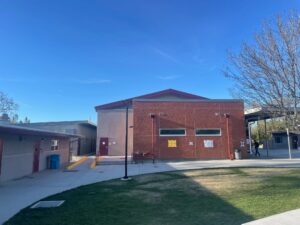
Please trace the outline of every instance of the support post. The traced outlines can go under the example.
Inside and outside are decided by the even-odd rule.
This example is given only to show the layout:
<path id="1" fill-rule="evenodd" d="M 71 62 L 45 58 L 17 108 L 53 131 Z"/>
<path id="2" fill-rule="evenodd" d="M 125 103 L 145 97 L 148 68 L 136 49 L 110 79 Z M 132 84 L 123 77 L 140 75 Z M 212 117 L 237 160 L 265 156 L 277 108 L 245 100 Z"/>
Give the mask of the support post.
<path id="1" fill-rule="evenodd" d="M 153 165 L 155 160 L 154 149 L 154 129 L 155 115 L 153 114 L 151 114 L 152 124 L 152 150 L 151 148 L 152 152 L 152 159 Z"/>
<path id="2" fill-rule="evenodd" d="M 289 153 L 289 159 L 292 159 L 291 150 L 290 141 L 290 137 L 289 128 L 286 128 L 287 134 L 288 147 Z"/>
<path id="3" fill-rule="evenodd" d="M 250 155 L 252 155 L 253 154 L 252 149 L 252 144 L 251 129 L 251 122 L 249 122 L 248 125 L 248 129 L 249 143 L 249 147 Z"/>
<path id="4" fill-rule="evenodd" d="M 267 134 L 267 130 L 266 119 L 264 119 L 265 134 L 265 141 L 267 149 L 266 148 L 267 152 L 267 157 L 269 157 L 269 148 Z"/>

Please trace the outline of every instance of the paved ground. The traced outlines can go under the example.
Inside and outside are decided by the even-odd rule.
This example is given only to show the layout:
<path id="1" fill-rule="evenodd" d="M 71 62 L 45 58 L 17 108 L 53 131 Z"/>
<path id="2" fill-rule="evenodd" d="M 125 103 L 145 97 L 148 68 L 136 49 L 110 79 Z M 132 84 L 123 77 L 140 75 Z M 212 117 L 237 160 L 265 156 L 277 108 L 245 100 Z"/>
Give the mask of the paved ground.
<path id="1" fill-rule="evenodd" d="M 57 171 L 52 171 L 48 170 L 40 173 L 17 180 L 0 184 L 0 225 L 18 212 L 23 208 L 30 205 L 44 197 L 80 186 L 97 182 L 122 177 L 124 173 L 124 165 L 101 165 L 91 170 L 90 165 L 93 159 L 91 158 L 69 172 Z M 300 167 L 300 160 L 298 159 L 289 160 L 285 159 L 271 159 L 267 160 L 261 159 L 259 160 L 237 160 L 233 161 L 227 160 L 195 161 L 173 162 L 165 163 L 162 162 L 153 164 L 149 163 L 141 164 L 129 164 L 128 169 L 128 176 L 167 171 L 206 168 L 229 167 Z"/>
<path id="2" fill-rule="evenodd" d="M 279 214 L 275 215 L 265 218 L 254 221 L 248 223 L 242 224 L 245 225 L 299 225 L 300 223 L 300 209 L 296 209 L 298 210 L 294 210 Z"/>
<path id="3" fill-rule="evenodd" d="M 276 158 L 280 158 L 284 159 L 285 158 L 289 158 L 289 154 L 288 149 L 279 149 L 269 150 L 269 152 L 265 149 L 259 149 L 260 155 L 261 153 L 261 158 L 271 158 L 275 159 Z M 291 150 L 291 152 L 292 158 L 299 159 L 300 159 L 300 150 Z M 252 158 L 255 158 L 254 154 L 253 156 L 252 154 Z"/>

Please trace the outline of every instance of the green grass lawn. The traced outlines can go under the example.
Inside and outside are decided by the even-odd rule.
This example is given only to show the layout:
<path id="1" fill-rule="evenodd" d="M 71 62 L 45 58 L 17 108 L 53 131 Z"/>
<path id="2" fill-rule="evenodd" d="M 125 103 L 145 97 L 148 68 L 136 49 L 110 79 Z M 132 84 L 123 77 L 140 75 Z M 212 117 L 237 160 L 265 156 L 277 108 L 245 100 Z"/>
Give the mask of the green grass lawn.
<path id="1" fill-rule="evenodd" d="M 24 225 L 95 225 L 99 224 L 108 225 L 130 224 L 155 225 L 177 225 L 202 224 L 206 225 L 219 224 L 234 225 L 293 209 L 300 208 L 300 168 L 233 168 L 229 169 L 213 169 L 172 172 L 138 176 L 127 182 L 115 180 L 93 184 L 68 191 L 47 198 L 47 200 L 67 200 L 61 207 L 49 209 L 24 209 L 5 224 Z"/>

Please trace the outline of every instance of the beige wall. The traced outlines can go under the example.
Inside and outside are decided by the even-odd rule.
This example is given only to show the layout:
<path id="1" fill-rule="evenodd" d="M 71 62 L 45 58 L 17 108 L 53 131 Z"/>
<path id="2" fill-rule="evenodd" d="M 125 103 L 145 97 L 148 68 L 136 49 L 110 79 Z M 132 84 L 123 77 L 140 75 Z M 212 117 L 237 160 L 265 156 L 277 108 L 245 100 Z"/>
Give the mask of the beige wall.
<path id="1" fill-rule="evenodd" d="M 60 154 L 61 160 L 61 165 L 66 165 L 69 161 L 69 139 L 59 139 L 59 151 L 53 151 L 50 149 L 51 143 L 51 138 L 45 138 L 38 136 L 18 135 L 0 134 L 0 139 L 4 140 L 3 148 L 2 165 L 0 178 L 0 182 L 20 178 L 24 176 L 32 174 L 33 166 L 33 155 L 35 143 L 42 139 L 41 143 L 41 147 L 39 165 L 39 171 L 46 169 L 47 166 L 46 161 L 47 156 L 51 154 Z"/>
<path id="2" fill-rule="evenodd" d="M 78 125 L 78 134 L 83 136 L 85 136 L 81 138 L 80 145 L 80 155 L 89 154 L 93 153 L 94 154 L 95 154 L 96 148 L 96 127 L 95 127 L 84 125 L 80 124 L 82 125 Z"/>
<path id="3" fill-rule="evenodd" d="M 41 123 L 43 124 L 35 123 L 31 123 L 25 126 L 57 132 L 80 135 L 80 146 L 78 146 L 78 144 L 72 146 L 71 153 L 72 151 L 73 155 L 78 155 L 78 149 L 79 151 L 79 155 L 92 154 L 90 153 L 94 154 L 96 149 L 96 126 L 88 125 L 90 124 L 80 123 L 63 122 L 61 123 L 53 123 L 49 122 L 51 123 Z"/>
<path id="4" fill-rule="evenodd" d="M 47 138 L 49 139 L 44 138 L 41 142 L 40 161 L 39 166 L 39 170 L 45 170 L 47 167 L 47 157 L 50 155 L 55 154 L 59 154 L 60 156 L 60 165 L 63 166 L 69 163 L 69 139 L 60 139 L 56 138 L 59 140 L 58 147 L 59 145 L 59 149 L 57 150 L 51 150 L 51 141 L 52 139 Z"/>
<path id="5" fill-rule="evenodd" d="M 113 156 L 119 156 L 124 155 L 125 147 L 125 139 L 126 109 L 116 109 L 114 110 L 99 110 L 97 113 L 97 153 L 99 153 L 99 142 L 101 137 L 108 137 L 109 139 L 108 155 Z M 130 108 L 128 116 L 128 155 L 131 155 L 133 150 L 133 128 L 130 128 L 130 126 L 133 126 L 133 113 Z"/>

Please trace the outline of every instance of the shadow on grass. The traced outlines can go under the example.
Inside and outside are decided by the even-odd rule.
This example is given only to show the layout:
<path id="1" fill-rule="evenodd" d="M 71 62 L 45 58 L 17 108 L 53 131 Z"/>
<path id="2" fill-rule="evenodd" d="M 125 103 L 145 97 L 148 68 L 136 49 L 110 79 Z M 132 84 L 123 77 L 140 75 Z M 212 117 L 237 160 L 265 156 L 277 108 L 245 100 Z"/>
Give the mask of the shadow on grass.
<path id="1" fill-rule="evenodd" d="M 165 173 L 136 176 L 133 180 L 125 182 L 118 180 L 103 182 L 85 186 L 65 192 L 46 198 L 48 200 L 67 200 L 60 208 L 42 209 L 30 209 L 28 207 L 4 224 L 8 225 L 94 225 L 98 224 L 111 225 L 128 224 L 155 225 L 190 225 L 197 224 L 210 225 L 221 224 L 236 225 L 253 220 L 253 217 L 238 209 L 220 197 L 198 183 L 191 177 L 186 175 L 182 172 L 170 172 Z"/>

